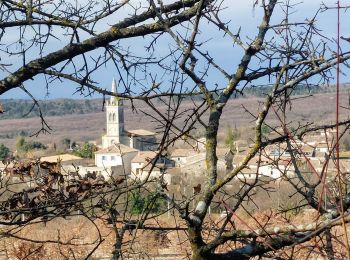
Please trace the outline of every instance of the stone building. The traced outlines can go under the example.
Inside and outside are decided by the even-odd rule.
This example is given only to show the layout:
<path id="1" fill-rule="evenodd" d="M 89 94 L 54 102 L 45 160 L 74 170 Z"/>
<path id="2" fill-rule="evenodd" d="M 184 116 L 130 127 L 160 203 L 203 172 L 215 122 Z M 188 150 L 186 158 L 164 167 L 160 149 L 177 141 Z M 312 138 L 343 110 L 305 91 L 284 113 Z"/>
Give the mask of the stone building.
<path id="1" fill-rule="evenodd" d="M 123 101 L 115 96 L 111 96 L 110 99 L 106 103 L 106 133 L 102 137 L 102 148 L 104 149 L 115 144 L 121 144 L 138 150 L 145 151 L 153 149 L 156 141 L 155 137 L 155 133 L 144 129 L 128 130 L 125 129 L 124 116 L 124 110 Z M 111 92 L 113 93 L 117 93 L 116 84 L 115 78 L 114 80 L 113 78 Z"/>

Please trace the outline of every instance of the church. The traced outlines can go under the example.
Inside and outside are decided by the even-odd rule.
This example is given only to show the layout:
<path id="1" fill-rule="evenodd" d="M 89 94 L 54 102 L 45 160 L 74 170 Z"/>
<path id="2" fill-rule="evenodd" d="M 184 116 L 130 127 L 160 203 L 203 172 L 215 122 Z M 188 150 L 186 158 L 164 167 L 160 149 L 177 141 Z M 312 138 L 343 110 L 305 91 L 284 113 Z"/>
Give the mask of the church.
<path id="1" fill-rule="evenodd" d="M 156 140 L 155 133 L 144 129 L 128 130 L 125 129 L 123 100 L 112 95 L 106 103 L 105 109 L 106 113 L 106 132 L 102 137 L 102 143 L 99 150 L 95 152 L 95 166 L 79 167 L 79 173 L 83 176 L 86 174 L 95 172 L 102 175 L 108 180 L 113 174 L 120 175 L 131 175 L 131 160 L 135 157 L 142 151 L 150 151 L 156 148 Z M 117 93 L 117 87 L 115 79 L 113 78 L 111 92 L 113 93 Z"/>
<path id="2" fill-rule="evenodd" d="M 121 99 L 111 95 L 110 99 L 106 103 L 106 134 L 102 136 L 102 148 L 107 148 L 115 144 L 122 144 L 141 151 L 145 151 L 152 150 L 155 144 L 155 133 L 147 130 L 142 129 L 130 130 L 125 130 L 124 117 L 124 111 L 123 102 Z M 111 93 L 117 93 L 116 81 L 113 78 Z"/>

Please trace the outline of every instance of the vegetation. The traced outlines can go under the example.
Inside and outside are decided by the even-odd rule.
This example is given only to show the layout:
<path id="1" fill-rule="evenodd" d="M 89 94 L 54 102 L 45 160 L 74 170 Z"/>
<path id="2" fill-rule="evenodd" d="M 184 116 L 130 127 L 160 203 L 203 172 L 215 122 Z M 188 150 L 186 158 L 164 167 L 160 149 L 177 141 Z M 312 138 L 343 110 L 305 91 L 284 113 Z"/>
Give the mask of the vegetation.
<path id="1" fill-rule="evenodd" d="M 52 100 L 39 100 L 38 102 L 41 110 L 44 116 L 58 116 L 74 114 L 83 114 L 101 112 L 102 99 L 96 99 L 85 100 L 75 99 L 54 99 Z M 38 117 L 39 115 L 39 107 L 35 106 L 33 107 L 33 102 L 29 100 L 2 99 L 0 102 L 4 108 L 5 113 L 0 114 L 0 119 L 6 119 Z M 317 86 L 299 85 L 297 91 L 290 94 L 295 95 L 305 95 L 321 93 L 331 93 L 335 92 L 335 86 L 321 87 Z M 257 86 L 255 87 L 248 87 L 245 89 L 243 97 L 265 97 L 271 90 L 272 86 Z M 202 100 L 204 96 L 197 95 L 193 97 L 185 97 L 185 100 Z M 344 84 L 342 90 L 350 89 L 350 84 Z M 16 135 L 28 136 L 28 133 L 22 131 L 22 134 L 18 133 Z M 230 98 L 237 98 L 242 97 L 241 95 L 237 95 Z"/>
<path id="2" fill-rule="evenodd" d="M 326 93 L 335 93 L 336 89 L 335 85 L 328 86 L 328 85 L 321 86 L 317 85 L 307 84 L 301 84 L 297 86 L 289 93 L 293 96 L 302 95 L 308 95 Z M 273 87 L 272 85 L 259 85 L 257 86 L 249 86 L 245 88 L 243 93 L 245 97 L 266 97 L 271 91 Z M 350 84 L 342 84 L 342 90 L 345 92 L 349 90 L 350 90 Z"/>
<path id="3" fill-rule="evenodd" d="M 233 129 L 231 126 L 227 126 L 226 130 L 225 139 L 225 143 L 228 148 L 230 148 L 231 151 L 233 151 L 235 150 L 235 146 L 234 142 L 239 138 L 240 134 L 236 126 Z"/>
<path id="4" fill-rule="evenodd" d="M 141 214 L 145 212 L 160 213 L 166 210 L 166 208 L 167 202 L 161 197 L 157 194 L 143 193 L 135 191 L 134 191 L 130 193 L 131 213 L 137 215 Z"/>
<path id="5" fill-rule="evenodd" d="M 92 113 L 96 112 L 101 111 L 101 105 L 102 101 L 99 99 L 86 100 L 70 99 L 57 99 L 53 100 L 37 101 L 44 116 L 58 116 L 70 114 L 81 114 Z M 39 106 L 33 106 L 33 102 L 30 100 L 28 100 L 2 99 L 4 100 L 0 100 L 5 112 L 2 114 L 0 114 L 0 119 L 7 119 L 29 117 L 39 117 Z"/>
<path id="6" fill-rule="evenodd" d="M 94 152 L 97 151 L 97 147 L 93 144 L 85 142 L 80 146 L 76 147 L 74 150 L 74 154 L 83 158 L 93 158 L 94 156 Z"/>
<path id="7" fill-rule="evenodd" d="M 41 142 L 33 141 L 28 141 L 25 139 L 26 138 L 22 136 L 17 139 L 16 146 L 17 151 L 21 153 L 25 153 L 32 150 L 46 149 L 47 147 L 43 144 Z"/>
<path id="8" fill-rule="evenodd" d="M 10 149 L 3 144 L 0 144 L 0 160 L 3 160 L 9 157 L 10 155 Z"/>

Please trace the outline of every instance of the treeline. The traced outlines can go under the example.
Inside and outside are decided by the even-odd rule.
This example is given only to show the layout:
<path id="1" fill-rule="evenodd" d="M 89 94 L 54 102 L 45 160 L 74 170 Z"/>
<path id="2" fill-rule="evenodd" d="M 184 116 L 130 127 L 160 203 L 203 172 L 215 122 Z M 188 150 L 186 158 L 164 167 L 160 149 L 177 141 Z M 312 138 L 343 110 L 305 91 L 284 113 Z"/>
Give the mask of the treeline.
<path id="1" fill-rule="evenodd" d="M 333 93 L 337 90 L 335 86 L 329 86 L 307 85 L 298 85 L 293 91 L 293 95 L 305 95 L 314 94 L 329 93 Z M 270 85 L 266 85 L 268 86 L 250 86 L 245 88 L 243 92 L 244 92 L 243 97 L 255 96 L 256 97 L 264 97 L 272 91 L 272 86 Z M 350 89 L 350 84 L 346 83 L 347 84 L 342 84 L 341 87 L 342 91 L 349 91 Z"/>
<path id="2" fill-rule="evenodd" d="M 243 98 L 256 97 L 266 97 L 266 95 L 271 93 L 273 86 L 271 85 L 260 85 L 258 86 L 247 86 L 243 89 L 239 88 L 231 97 L 231 99 Z M 308 85 L 298 85 L 293 91 L 292 96 L 303 95 L 321 94 L 328 93 L 333 93 L 336 91 L 336 87 L 334 85 L 330 86 Z M 183 100 L 193 100 L 198 101 L 204 99 L 204 95 L 198 94 L 197 95 L 184 97 Z M 341 92 L 350 92 L 350 83 L 341 84 Z M 215 98 L 216 93 L 213 93 Z"/>
<path id="3" fill-rule="evenodd" d="M 81 114 L 98 112 L 102 110 L 102 105 L 103 103 L 101 99 L 88 99 L 84 100 L 72 99 L 55 99 L 51 100 L 39 101 L 39 102 L 43 116 L 60 116 L 70 114 Z M 0 105 L 5 112 L 0 115 L 0 119 L 10 119 L 27 117 L 35 117 L 39 116 L 39 111 L 38 107 L 33 107 L 33 102 L 29 100 L 5 99 L 0 100 Z M 242 94 L 238 92 L 231 98 L 252 97 L 252 96 L 259 97 L 265 97 L 267 93 L 271 93 L 272 86 L 250 86 L 245 88 Z M 325 87 L 327 86 L 315 86 L 317 85 L 310 86 L 300 85 L 294 90 L 293 95 L 302 95 L 322 93 L 332 93 L 336 91 L 334 86 Z M 185 97 L 184 99 L 200 100 L 204 99 L 202 95 L 198 95 L 190 97 Z M 342 84 L 342 91 L 350 91 L 350 84 Z M 14 133 L 17 135 L 27 136 L 25 133 Z M 12 138 L 4 136 L 0 138 Z"/>
<path id="4" fill-rule="evenodd" d="M 53 100 L 39 101 L 40 108 L 44 116 L 58 116 L 70 114 L 81 114 L 97 112 L 102 110 L 102 99 L 88 99 L 84 100 L 66 99 L 55 99 Z M 33 102 L 29 100 L 3 99 L 5 100 L 0 100 L 0 104 L 5 112 L 2 114 L 0 114 L 0 119 L 11 119 L 16 118 L 31 117 L 35 117 L 39 116 L 39 108 L 36 106 L 33 107 Z"/>

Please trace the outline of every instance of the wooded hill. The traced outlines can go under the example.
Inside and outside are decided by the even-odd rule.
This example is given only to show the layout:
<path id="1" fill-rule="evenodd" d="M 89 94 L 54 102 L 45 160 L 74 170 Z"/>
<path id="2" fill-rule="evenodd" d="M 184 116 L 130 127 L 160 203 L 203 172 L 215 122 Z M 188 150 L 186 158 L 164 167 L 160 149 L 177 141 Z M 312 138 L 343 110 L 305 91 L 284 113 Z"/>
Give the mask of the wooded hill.
<path id="1" fill-rule="evenodd" d="M 40 106 L 42 112 L 44 116 L 57 116 L 73 114 L 84 114 L 98 112 L 102 110 L 102 99 L 85 99 L 81 100 L 77 99 L 54 99 L 52 100 L 39 101 Z M 7 119 L 36 117 L 39 116 L 39 108 L 33 106 L 33 102 L 31 100 L 15 99 L 7 99 L 3 100 L 0 100 L 0 104 L 1 104 L 5 112 L 1 115 L 0 114 L 0 119 Z"/>

